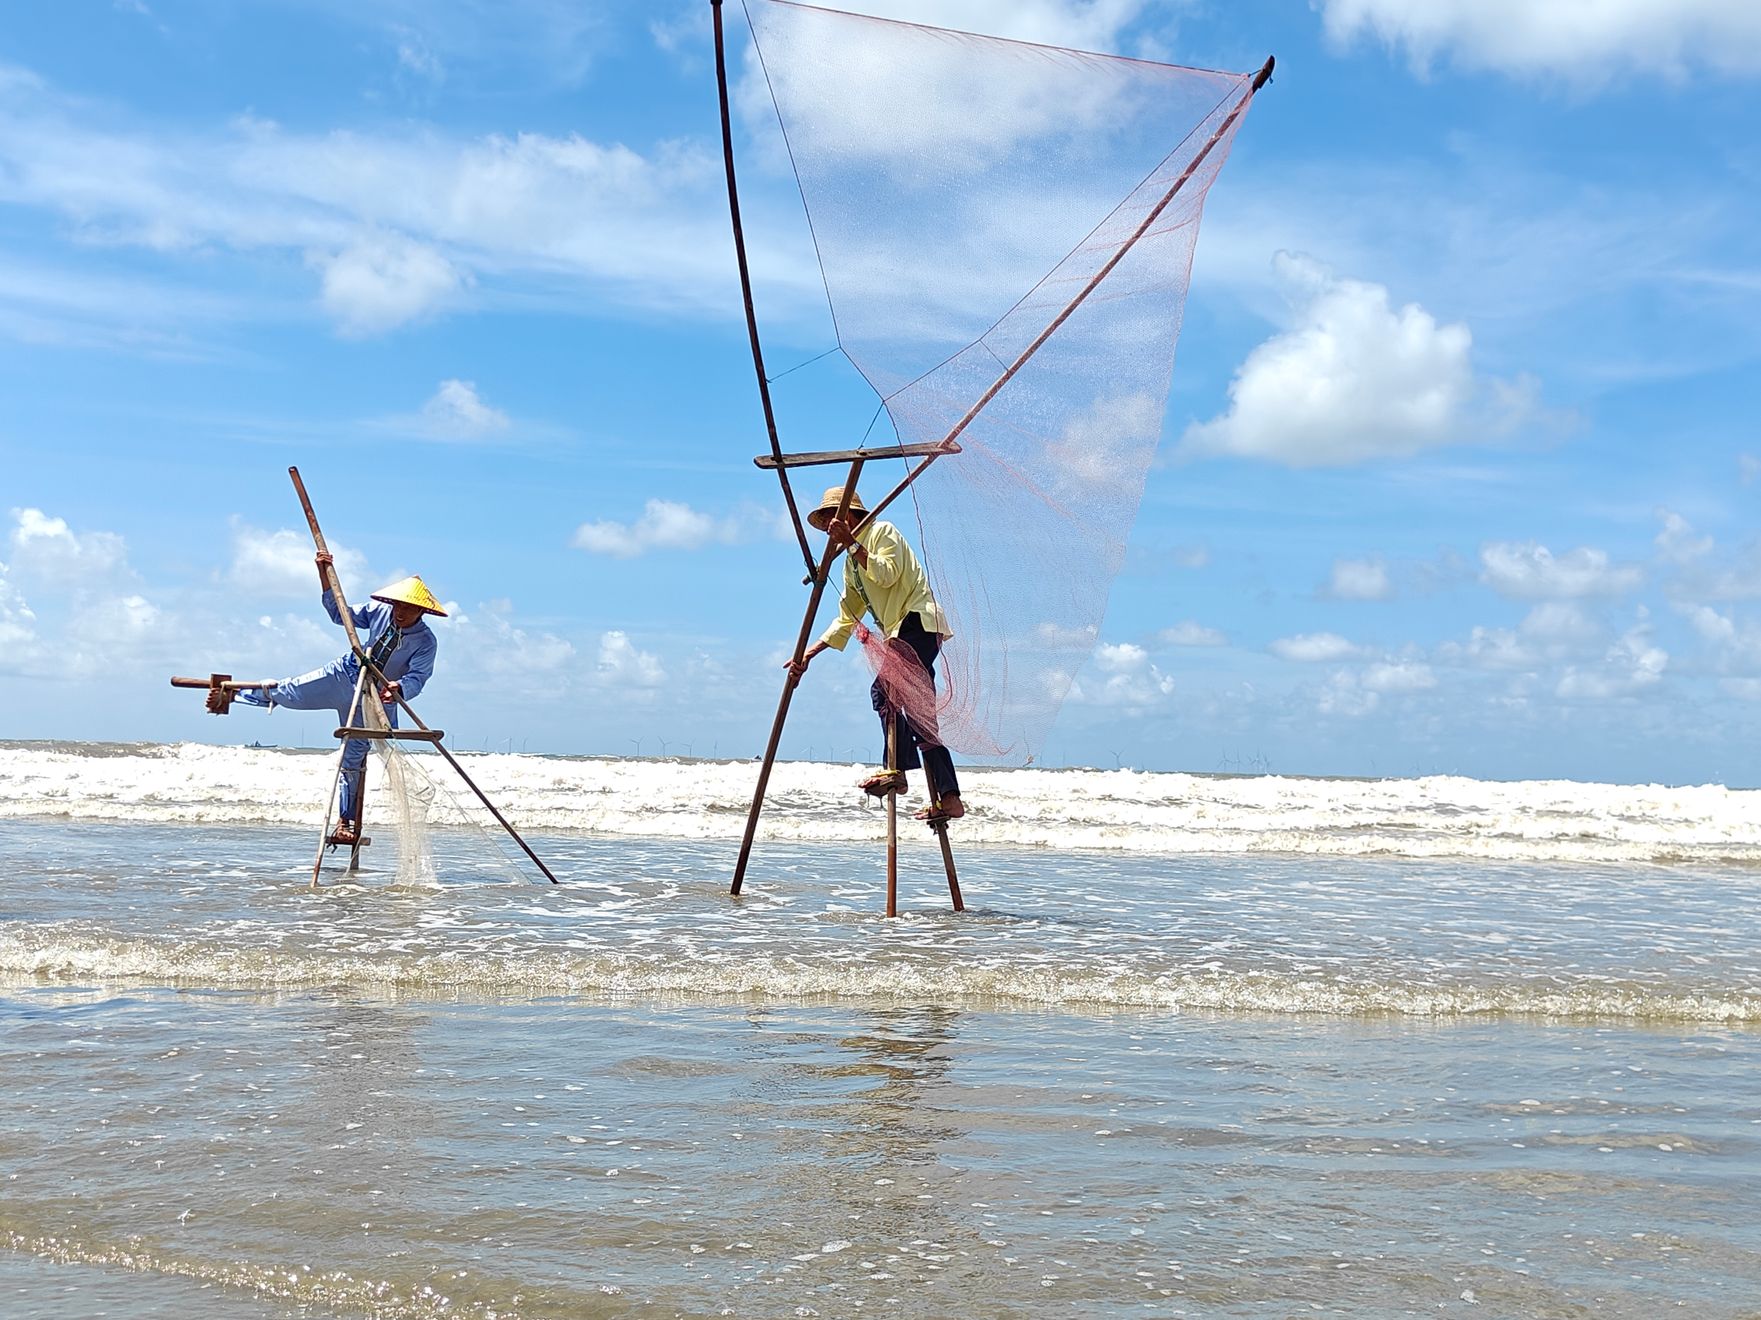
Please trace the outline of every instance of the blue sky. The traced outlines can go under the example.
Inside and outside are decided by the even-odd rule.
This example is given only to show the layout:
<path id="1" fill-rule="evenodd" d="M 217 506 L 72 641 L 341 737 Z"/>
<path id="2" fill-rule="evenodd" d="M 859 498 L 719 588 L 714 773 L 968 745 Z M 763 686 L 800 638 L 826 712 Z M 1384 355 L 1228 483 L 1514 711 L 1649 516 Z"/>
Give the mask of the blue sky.
<path id="1" fill-rule="evenodd" d="M 322 721 L 285 712 L 214 720 L 164 682 L 170 672 L 282 675 L 317 666 L 340 650 L 312 592 L 309 547 L 284 469 L 302 467 L 355 594 L 414 570 L 455 606 L 424 712 L 465 748 L 752 755 L 761 748 L 803 602 L 797 549 L 777 532 L 775 481 L 749 464 L 763 446 L 722 195 L 706 2 L 84 0 L 22 8 L 0 37 L 0 737 L 323 742 Z M 1627 0 L 1560 24 L 1561 5 L 1507 0 L 1091 0 L 850 0 L 841 8 L 1234 71 L 1280 60 L 1208 202 L 1158 461 L 1091 661 L 1045 747 L 1049 764 L 1753 784 L 1761 713 L 1761 427 L 1753 412 L 1761 350 L 1761 16 L 1747 0 Z M 773 372 L 832 346 L 795 201 L 763 176 L 762 119 L 742 117 L 759 306 Z M 853 652 L 817 662 L 795 704 L 784 755 L 872 756 L 866 670 Z M 852 392 L 823 369 L 779 385 L 786 446 L 812 449 Z"/>

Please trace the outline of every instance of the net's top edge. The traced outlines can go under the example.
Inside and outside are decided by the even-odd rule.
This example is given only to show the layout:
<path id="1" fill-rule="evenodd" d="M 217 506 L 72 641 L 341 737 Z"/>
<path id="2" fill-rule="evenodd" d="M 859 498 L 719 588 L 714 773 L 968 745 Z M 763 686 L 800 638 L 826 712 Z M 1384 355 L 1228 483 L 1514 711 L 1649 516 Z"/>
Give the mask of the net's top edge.
<path id="1" fill-rule="evenodd" d="M 1239 72 L 1181 65 L 1112 53 L 1025 40 L 882 17 L 806 3 L 801 0 L 755 0 L 760 4 L 769 4 L 818 12 L 849 20 L 965 37 L 977 40 L 1088 57 L 1173 71 L 1200 74 L 1229 79 L 1246 80 L 1254 76 L 1254 72 Z M 753 0 L 743 0 L 743 4 L 749 4 Z"/>

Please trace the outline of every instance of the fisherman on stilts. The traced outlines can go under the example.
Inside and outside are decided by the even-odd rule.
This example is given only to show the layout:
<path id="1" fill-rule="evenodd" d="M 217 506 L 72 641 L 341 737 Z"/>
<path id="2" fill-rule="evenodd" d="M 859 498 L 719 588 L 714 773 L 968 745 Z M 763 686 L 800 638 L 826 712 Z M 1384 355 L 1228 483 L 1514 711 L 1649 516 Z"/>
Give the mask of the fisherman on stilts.
<path id="1" fill-rule="evenodd" d="M 819 507 L 806 514 L 808 523 L 846 550 L 839 618 L 801 658 L 784 666 L 799 680 L 813 658 L 828 648 L 842 650 L 865 617 L 873 617 L 888 651 L 870 696 L 894 756 L 893 764 L 863 780 L 862 788 L 877 796 L 906 788 L 905 771 L 924 767 L 930 801 L 915 817 L 932 822 L 964 816 L 965 811 L 951 755 L 938 736 L 933 666 L 943 642 L 953 636 L 922 566 L 908 542 L 894 524 L 877 518 L 854 530 L 868 510 L 853 489 L 843 516 L 843 486 L 828 488 Z"/>
<path id="2" fill-rule="evenodd" d="M 350 614 L 373 667 L 385 680 L 376 690 L 363 693 L 361 699 L 381 701 L 392 728 L 398 725 L 397 697 L 413 701 L 431 678 L 438 642 L 423 616 L 447 616 L 421 578 L 413 575 L 373 593 L 374 603 L 353 609 Z M 259 689 L 239 690 L 235 699 L 251 705 L 306 710 L 335 710 L 340 725 L 361 727 L 364 715 L 353 708 L 360 677 L 360 661 L 352 651 L 318 670 Z M 341 846 L 353 845 L 359 837 L 368 740 L 349 739 L 344 750 L 338 825 L 327 842 Z M 316 558 L 324 606 L 332 621 L 340 626 L 344 620 L 327 580 L 332 556 L 322 551 Z M 207 701 L 210 712 L 224 715 L 231 694 L 211 689 Z"/>

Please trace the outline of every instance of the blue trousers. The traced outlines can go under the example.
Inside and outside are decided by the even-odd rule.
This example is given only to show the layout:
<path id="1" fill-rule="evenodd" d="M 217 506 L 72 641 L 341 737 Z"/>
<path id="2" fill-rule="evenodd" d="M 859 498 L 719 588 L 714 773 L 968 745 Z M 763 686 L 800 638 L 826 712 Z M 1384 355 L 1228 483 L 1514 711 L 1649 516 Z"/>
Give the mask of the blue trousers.
<path id="1" fill-rule="evenodd" d="M 268 690 L 240 692 L 239 699 L 249 704 L 303 710 L 334 710 L 340 727 L 347 724 L 359 670 L 351 663 L 339 663 L 323 669 L 281 681 Z M 366 761 L 370 744 L 365 739 L 350 739 L 345 744 L 342 766 L 340 816 L 359 825 Z M 397 728 L 397 707 L 384 706 L 392 727 Z M 378 700 L 375 692 L 363 694 L 363 703 Z M 355 715 L 355 727 L 360 727 L 365 715 L 358 710 Z"/>

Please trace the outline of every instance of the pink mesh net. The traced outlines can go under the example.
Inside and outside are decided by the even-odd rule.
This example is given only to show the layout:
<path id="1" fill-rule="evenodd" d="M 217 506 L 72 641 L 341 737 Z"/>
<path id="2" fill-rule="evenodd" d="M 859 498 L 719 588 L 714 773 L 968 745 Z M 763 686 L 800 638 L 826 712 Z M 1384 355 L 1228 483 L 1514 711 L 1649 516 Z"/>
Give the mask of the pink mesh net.
<path id="1" fill-rule="evenodd" d="M 1079 668 L 1092 652 L 1159 439 L 1202 206 L 1250 99 L 1251 77 L 1072 51 L 830 11 L 781 0 L 746 0 L 759 54 L 808 212 L 841 349 L 879 395 L 900 444 L 932 443 L 956 433 L 963 452 L 940 458 L 884 515 L 910 532 L 954 633 L 939 658 L 940 698 L 884 644 L 864 648 L 911 722 L 967 756 L 1023 763 L 1034 759 Z M 862 483 L 871 503 L 907 470 L 871 462 Z"/>

